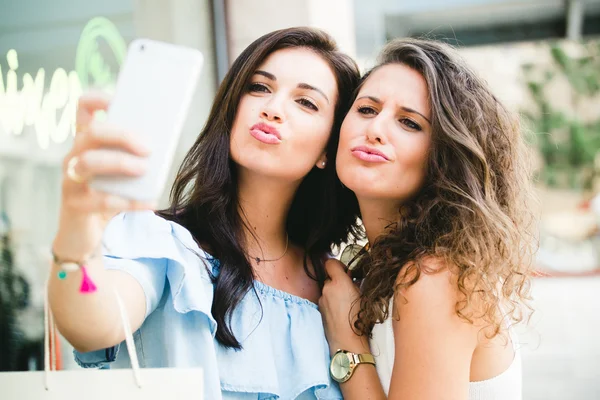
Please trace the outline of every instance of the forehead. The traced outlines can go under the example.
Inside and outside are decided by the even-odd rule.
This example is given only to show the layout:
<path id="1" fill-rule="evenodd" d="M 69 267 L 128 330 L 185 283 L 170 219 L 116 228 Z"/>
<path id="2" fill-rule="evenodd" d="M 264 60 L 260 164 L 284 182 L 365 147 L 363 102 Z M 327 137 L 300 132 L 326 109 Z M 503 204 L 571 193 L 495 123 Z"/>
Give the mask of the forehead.
<path id="1" fill-rule="evenodd" d="M 372 73 L 367 79 L 360 90 L 359 96 L 371 96 L 379 98 L 382 102 L 392 102 L 399 106 L 411 107 L 429 117 L 430 111 L 429 95 L 427 83 L 422 75 L 414 69 L 402 64 L 390 64 L 379 68 Z"/>
<path id="2" fill-rule="evenodd" d="M 266 71 L 276 76 L 278 83 L 294 85 L 295 86 L 300 83 L 306 83 L 320 89 L 326 93 L 330 99 L 335 99 L 337 94 L 337 85 L 335 76 L 331 68 L 325 59 L 312 50 L 305 48 L 288 48 L 275 51 L 271 54 L 259 65 L 258 69 Z"/>

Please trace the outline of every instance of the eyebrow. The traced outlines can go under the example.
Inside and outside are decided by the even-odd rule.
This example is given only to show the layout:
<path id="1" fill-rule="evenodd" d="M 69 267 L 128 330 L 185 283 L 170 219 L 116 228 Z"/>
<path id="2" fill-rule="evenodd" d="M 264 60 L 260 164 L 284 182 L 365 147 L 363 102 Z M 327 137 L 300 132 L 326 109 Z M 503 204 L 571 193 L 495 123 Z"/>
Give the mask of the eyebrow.
<path id="1" fill-rule="evenodd" d="M 303 89 L 312 90 L 317 92 L 324 97 L 328 104 L 329 104 L 329 100 L 325 93 L 323 91 L 316 87 L 306 83 L 299 83 L 297 86 L 298 88 Z M 266 71 L 262 70 L 256 70 L 255 74 L 263 76 L 270 80 L 274 81 L 278 81 L 277 80 L 276 76 Z"/>
<path id="2" fill-rule="evenodd" d="M 402 106 L 401 109 L 407 112 L 419 115 L 423 118 L 431 125 L 431 121 L 421 113 L 411 108 Z M 363 96 L 359 98 L 356 100 L 364 99 L 362 98 L 367 98 L 372 101 L 378 104 L 381 104 L 382 102 L 379 98 L 372 96 Z"/>
<path id="3" fill-rule="evenodd" d="M 255 74 L 261 75 L 271 80 L 276 81 L 277 79 L 274 75 L 268 72 L 262 70 L 259 70 L 255 71 Z"/>
<path id="4" fill-rule="evenodd" d="M 297 88 L 312 90 L 317 92 L 323 96 L 329 105 L 329 100 L 328 98 L 323 91 L 313 86 L 306 83 L 299 83 Z"/>

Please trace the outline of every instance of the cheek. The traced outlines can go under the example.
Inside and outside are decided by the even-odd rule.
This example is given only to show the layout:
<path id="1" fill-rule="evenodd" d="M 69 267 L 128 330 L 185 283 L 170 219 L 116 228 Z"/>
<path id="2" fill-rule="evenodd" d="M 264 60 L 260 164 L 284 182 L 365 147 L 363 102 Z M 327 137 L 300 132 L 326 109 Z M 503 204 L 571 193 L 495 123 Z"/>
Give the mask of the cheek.
<path id="1" fill-rule="evenodd" d="M 277 157 L 277 170 L 291 180 L 297 180 L 302 178 L 308 174 L 315 165 L 325 150 L 331 133 L 331 124 L 323 119 L 305 115 L 303 116 L 296 115 L 292 120 L 289 113 L 286 130 L 288 134 L 290 134 L 289 138 L 278 152 Z M 285 168 L 281 168 L 284 164 Z"/>
<path id="2" fill-rule="evenodd" d="M 308 115 L 300 110 L 296 110 L 296 115 L 292 118 L 288 117 L 289 128 L 292 132 L 289 141 L 289 149 L 295 152 L 309 154 L 319 157 L 325 148 L 330 137 L 333 123 L 332 118 L 318 117 Z"/>
<path id="3" fill-rule="evenodd" d="M 410 142 L 406 143 L 405 148 L 407 150 L 405 156 L 406 161 L 414 168 L 418 170 L 423 170 L 427 164 L 427 160 L 430 144 L 430 140 L 426 137 L 418 137 L 417 139 Z"/>
<path id="4" fill-rule="evenodd" d="M 406 182 L 406 189 L 411 192 L 416 191 L 422 184 L 427 172 L 427 165 L 430 143 L 429 137 L 416 137 L 405 141 L 397 145 L 397 158 L 398 162 L 396 167 L 397 177 Z"/>
<path id="5" fill-rule="evenodd" d="M 357 181 L 361 181 L 366 170 L 360 168 L 360 163 L 354 159 L 351 152 L 351 148 L 355 145 L 362 144 L 359 137 L 364 134 L 360 125 L 360 121 L 350 115 L 345 118 L 340 131 L 340 136 L 336 156 L 336 169 L 338 176 L 342 183 L 348 187 L 354 187 Z"/>
<path id="6" fill-rule="evenodd" d="M 339 148 L 346 144 L 351 136 L 352 136 L 352 122 L 351 122 L 349 117 L 346 117 L 343 122 L 340 129 L 340 137 L 339 144 L 341 144 L 337 147 Z"/>
<path id="7" fill-rule="evenodd" d="M 250 96 L 245 95 L 241 98 L 237 108 L 235 119 L 234 118 L 232 129 L 232 135 L 238 130 L 248 124 L 248 118 L 255 106 Z"/>
<path id="8" fill-rule="evenodd" d="M 340 132 L 340 136 L 338 148 L 338 156 L 350 150 L 350 147 L 354 139 L 358 136 L 363 135 L 364 129 L 361 125 L 361 120 L 356 118 L 352 114 L 348 114 L 344 120 L 341 127 Z"/>
<path id="9" fill-rule="evenodd" d="M 256 117 L 252 118 L 256 113 L 253 111 L 257 109 L 256 99 L 244 94 L 240 100 L 237 109 L 235 118 L 231 129 L 230 144 L 230 151 L 232 159 L 239 164 L 242 151 L 242 148 L 246 148 L 249 144 L 251 137 L 248 133 L 248 129 L 257 119 Z"/>

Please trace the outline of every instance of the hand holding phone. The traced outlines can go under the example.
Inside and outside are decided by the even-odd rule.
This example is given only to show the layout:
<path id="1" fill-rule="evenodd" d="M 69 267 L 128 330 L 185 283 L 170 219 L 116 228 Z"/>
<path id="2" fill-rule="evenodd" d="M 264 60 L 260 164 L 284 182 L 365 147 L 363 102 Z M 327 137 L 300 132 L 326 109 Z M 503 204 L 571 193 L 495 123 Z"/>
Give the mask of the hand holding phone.
<path id="1" fill-rule="evenodd" d="M 146 172 L 141 176 L 95 176 L 89 183 L 91 187 L 101 191 L 140 201 L 156 201 L 162 193 L 179 139 L 197 83 L 203 62 L 202 54 L 197 50 L 144 39 L 140 39 L 131 43 L 125 62 L 119 75 L 115 93 L 107 112 L 107 123 L 122 130 L 139 134 L 145 147 L 149 149 L 150 153 Z"/>
<path id="2" fill-rule="evenodd" d="M 136 40 L 131 45 L 117 83 L 116 92 L 112 99 L 98 93 L 87 93 L 80 98 L 76 123 L 80 129 L 71 150 L 64 160 L 63 169 L 64 174 L 59 225 L 53 248 L 62 258 L 78 260 L 96 250 L 101 240 L 106 224 L 111 217 L 120 212 L 153 208 L 162 192 L 202 65 L 202 56 L 199 51 L 147 40 Z M 104 122 L 94 121 L 93 116 L 97 111 L 106 111 L 108 119 Z"/>

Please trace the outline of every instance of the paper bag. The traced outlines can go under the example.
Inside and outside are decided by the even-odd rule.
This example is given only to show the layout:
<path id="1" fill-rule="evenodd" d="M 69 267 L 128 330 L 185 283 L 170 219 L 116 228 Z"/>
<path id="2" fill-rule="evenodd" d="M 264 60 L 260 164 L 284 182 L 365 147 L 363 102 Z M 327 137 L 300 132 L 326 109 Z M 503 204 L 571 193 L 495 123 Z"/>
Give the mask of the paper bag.
<path id="1" fill-rule="evenodd" d="M 199 368 L 148 368 L 140 369 L 135 348 L 134 341 L 124 306 L 119 295 L 116 291 L 121 320 L 125 331 L 126 343 L 131 360 L 131 370 L 122 369 L 116 370 L 78 370 L 56 371 L 54 366 L 56 358 L 49 344 L 56 329 L 48 329 L 55 326 L 49 309 L 47 297 L 45 303 L 45 367 L 43 372 L 14 372 L 0 373 L 0 400 L 128 400 L 169 400 L 174 399 L 203 400 L 203 371 Z"/>

